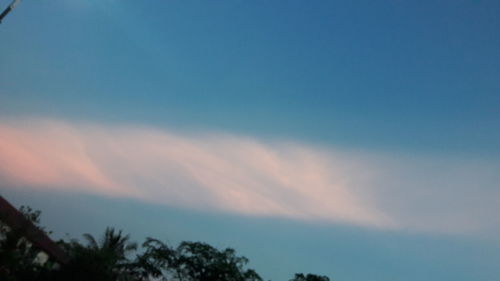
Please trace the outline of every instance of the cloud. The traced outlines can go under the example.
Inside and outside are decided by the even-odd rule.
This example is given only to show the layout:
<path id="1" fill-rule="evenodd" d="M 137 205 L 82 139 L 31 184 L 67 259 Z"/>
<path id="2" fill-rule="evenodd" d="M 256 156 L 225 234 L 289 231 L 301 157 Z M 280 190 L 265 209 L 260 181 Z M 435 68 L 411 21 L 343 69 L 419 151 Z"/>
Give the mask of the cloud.
<path id="1" fill-rule="evenodd" d="M 47 120 L 6 123 L 0 125 L 0 176 L 3 182 L 11 186 L 74 191 L 118 197 L 134 198 L 156 203 L 187 208 L 228 212 L 247 215 L 284 217 L 305 220 L 340 222 L 367 226 L 390 227 L 392 223 L 389 218 L 350 188 L 344 161 L 331 153 L 326 153 L 303 145 L 281 142 L 264 143 L 254 139 L 221 134 L 184 135 L 154 128 L 123 126 L 108 126 Z"/>
<path id="2" fill-rule="evenodd" d="M 489 160 L 485 157 L 474 156 L 465 154 L 460 156 L 406 155 L 391 156 L 390 160 L 383 162 L 379 167 L 382 176 L 371 182 L 371 187 L 377 191 L 377 205 L 390 215 L 400 226 L 413 231 L 427 232 L 472 234 L 492 238 L 491 235 L 498 236 L 500 229 L 500 217 L 496 214 L 500 213 L 500 166 L 497 160 Z"/>
<path id="3" fill-rule="evenodd" d="M 392 155 L 383 153 L 344 151 L 286 141 L 268 141 L 222 133 L 181 133 L 164 129 L 141 126 L 107 125 L 77 122 L 67 122 L 48 119 L 40 121 L 30 120 L 0 122 L 0 187 L 51 189 L 141 200 L 152 203 L 204 211 L 223 212 L 251 216 L 278 217 L 328 223 L 340 223 L 384 229 L 450 233 L 473 233 L 499 229 L 500 219 L 496 215 L 500 210 L 500 172 L 497 164 L 470 159 L 456 159 L 411 155 Z"/>

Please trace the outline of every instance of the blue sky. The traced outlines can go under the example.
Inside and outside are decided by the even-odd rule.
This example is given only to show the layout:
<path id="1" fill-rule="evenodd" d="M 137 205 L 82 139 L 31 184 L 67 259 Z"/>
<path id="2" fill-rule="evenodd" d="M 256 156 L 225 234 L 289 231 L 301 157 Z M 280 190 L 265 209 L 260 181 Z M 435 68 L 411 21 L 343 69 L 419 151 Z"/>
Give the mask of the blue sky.
<path id="1" fill-rule="evenodd" d="M 49 228 L 76 236 L 85 231 L 100 232 L 106 225 L 116 225 L 140 238 L 150 234 L 177 241 L 188 239 L 208 241 L 217 245 L 232 246 L 245 255 L 265 278 L 284 281 L 300 270 L 327 274 L 335 280 L 490 280 L 498 275 L 500 219 L 496 218 L 500 204 L 500 51 L 499 1 L 263 1 L 179 1 L 75 0 L 31 1 L 23 1 L 0 25 L 0 187 L 7 198 L 18 205 L 28 203 L 42 210 Z M 76 219 L 86 221 L 82 226 L 69 226 Z"/>

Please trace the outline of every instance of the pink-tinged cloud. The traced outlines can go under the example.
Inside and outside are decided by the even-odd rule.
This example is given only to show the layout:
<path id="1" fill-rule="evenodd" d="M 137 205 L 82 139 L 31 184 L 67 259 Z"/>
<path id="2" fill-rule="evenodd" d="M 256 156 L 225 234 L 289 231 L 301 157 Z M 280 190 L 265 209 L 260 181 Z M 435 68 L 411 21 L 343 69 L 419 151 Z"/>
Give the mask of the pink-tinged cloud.
<path id="1" fill-rule="evenodd" d="M 163 129 L 139 126 L 108 125 L 50 120 L 36 121 L 32 120 L 0 122 L 0 188 L 39 188 L 133 199 L 176 207 L 253 216 L 268 216 L 329 223 L 340 223 L 388 229 L 448 233 L 481 233 L 500 229 L 500 188 L 500 165 L 496 162 L 465 158 L 441 158 L 430 155 L 400 155 L 362 151 L 341 151 L 328 148 L 283 141 L 267 141 L 221 133 L 180 133 Z"/>
<path id="2" fill-rule="evenodd" d="M 73 123 L 52 120 L 32 121 L 0 123 L 0 178 L 3 184 L 16 188 L 54 189 L 137 199 L 166 205 L 203 210 L 220 211 L 246 215 L 283 217 L 303 220 L 326 221 L 378 227 L 393 227 L 395 222 L 374 206 L 369 197 L 363 196 L 352 181 L 353 177 L 365 178 L 367 174 L 361 170 L 351 171 L 352 163 L 331 152 L 301 145 L 283 142 L 273 142 L 265 143 L 254 139 L 221 134 L 210 134 L 184 135 L 154 128 Z"/>

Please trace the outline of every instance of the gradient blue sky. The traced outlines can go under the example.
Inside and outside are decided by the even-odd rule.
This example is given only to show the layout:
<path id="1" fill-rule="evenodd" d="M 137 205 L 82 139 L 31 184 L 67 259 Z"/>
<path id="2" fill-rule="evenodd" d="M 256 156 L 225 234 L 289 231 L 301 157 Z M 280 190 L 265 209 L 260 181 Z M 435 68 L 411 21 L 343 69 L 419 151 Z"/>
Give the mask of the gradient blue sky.
<path id="1" fill-rule="evenodd" d="M 86 231 L 98 233 L 108 225 L 118 226 L 138 239 L 150 234 L 174 242 L 187 239 L 207 241 L 219 246 L 232 246 L 251 259 L 251 265 L 267 279 L 285 280 L 300 271 L 326 274 L 335 280 L 492 280 L 500 276 L 500 128 L 500 1 L 237 1 L 25 0 L 0 24 L 0 158 L 0 187 L 3 195 L 17 205 L 28 204 L 43 211 L 43 221 L 60 237 L 69 232 L 74 237 Z M 48 168 L 52 177 L 28 177 L 24 175 Z M 263 206 L 249 207 L 264 198 Z M 311 185 L 300 189 L 293 182 Z M 156 193 L 165 193 L 164 198 L 154 198 Z M 162 185 L 177 186 L 165 191 Z M 162 169 L 145 169 L 160 164 Z M 175 150 L 165 151 L 166 143 Z M 74 152 L 83 145 L 83 152 Z"/>

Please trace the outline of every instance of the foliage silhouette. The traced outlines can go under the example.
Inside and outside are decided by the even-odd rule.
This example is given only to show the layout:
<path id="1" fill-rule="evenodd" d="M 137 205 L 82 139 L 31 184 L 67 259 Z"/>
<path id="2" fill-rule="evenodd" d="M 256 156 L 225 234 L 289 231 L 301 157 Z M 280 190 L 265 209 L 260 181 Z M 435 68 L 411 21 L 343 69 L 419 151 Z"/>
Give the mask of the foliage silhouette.
<path id="1" fill-rule="evenodd" d="M 309 274 L 305 275 L 302 273 L 297 273 L 294 278 L 289 281 L 330 281 L 330 279 L 326 276 L 321 276 L 313 274 Z"/>
<path id="2" fill-rule="evenodd" d="M 43 279 L 49 272 L 52 268 L 53 264 L 49 262 L 43 264 L 38 261 L 39 251 L 33 247 L 29 241 L 22 236 L 25 229 L 19 228 L 12 229 L 12 228 L 0 221 L 0 280 L 4 281 L 25 280 L 30 280 Z M 36 211 L 28 207 L 22 206 L 19 211 L 32 223 L 42 231 L 46 232 L 44 228 L 40 227 L 40 211 Z"/>
<path id="3" fill-rule="evenodd" d="M 183 241 L 175 248 L 157 239 L 147 237 L 138 253 L 138 245 L 130 240 L 129 235 L 125 235 L 120 231 L 108 227 L 99 241 L 90 234 L 84 234 L 85 243 L 81 243 L 77 240 L 63 241 L 58 242 L 69 257 L 69 263 L 58 265 L 50 261 L 44 262 L 36 262 L 40 251 L 34 248 L 23 236 L 23 231 L 11 229 L 0 221 L 0 281 L 21 281 L 25 280 L 36 281 L 147 281 L 152 280 L 175 281 L 259 281 L 263 280 L 255 270 L 245 268 L 249 261 L 246 257 L 237 255 L 235 250 L 230 248 L 220 250 L 206 243 Z M 310 274 L 305 275 L 301 273 L 289 281 L 329 281 L 329 277 Z M 34 211 L 30 208 L 22 207 L 20 211 L 39 228 L 40 211 Z"/>
<path id="4" fill-rule="evenodd" d="M 246 269 L 243 267 L 249 262 L 247 258 L 237 256 L 235 250 L 228 248 L 221 251 L 205 243 L 197 242 L 183 242 L 174 249 L 160 241 L 149 237 L 143 245 L 146 250 L 143 255 L 137 258 L 143 264 L 141 268 L 147 268 L 152 277 L 157 277 L 162 276 L 164 280 L 203 281 L 214 281 L 218 280 L 237 281 L 259 281 L 263 279 L 252 269 Z"/>
<path id="5" fill-rule="evenodd" d="M 104 280 L 132 280 L 133 275 L 132 264 L 127 257 L 127 254 L 137 249 L 137 244 L 129 241 L 129 235 L 122 235 L 122 231 L 116 231 L 112 228 L 107 228 L 99 244 L 91 234 L 82 235 L 87 241 L 87 245 L 83 245 L 74 239 L 69 243 L 60 242 L 70 257 L 70 262 L 61 269 L 60 276 L 68 279 L 66 280 Z"/>

